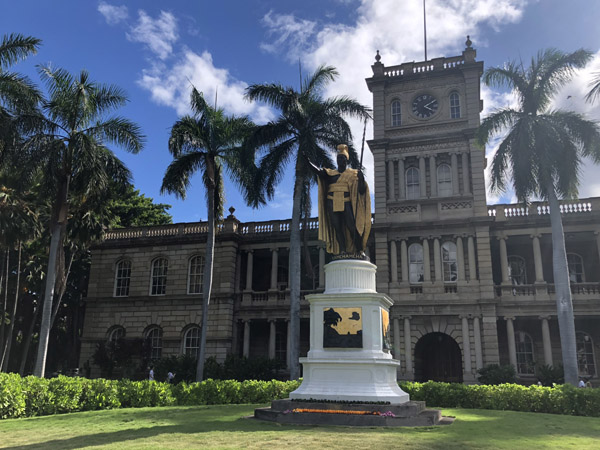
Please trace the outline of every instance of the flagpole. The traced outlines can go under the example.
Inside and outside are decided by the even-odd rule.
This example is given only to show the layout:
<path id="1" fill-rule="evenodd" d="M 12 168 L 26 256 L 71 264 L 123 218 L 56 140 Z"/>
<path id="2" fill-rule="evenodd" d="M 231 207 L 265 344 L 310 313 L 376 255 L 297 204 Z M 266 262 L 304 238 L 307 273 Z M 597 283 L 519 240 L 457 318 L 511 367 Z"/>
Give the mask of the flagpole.
<path id="1" fill-rule="evenodd" d="M 425 6 L 426 0 L 423 0 L 423 9 L 424 29 L 424 51 L 425 61 L 427 61 L 427 44 L 426 25 L 426 4 Z"/>

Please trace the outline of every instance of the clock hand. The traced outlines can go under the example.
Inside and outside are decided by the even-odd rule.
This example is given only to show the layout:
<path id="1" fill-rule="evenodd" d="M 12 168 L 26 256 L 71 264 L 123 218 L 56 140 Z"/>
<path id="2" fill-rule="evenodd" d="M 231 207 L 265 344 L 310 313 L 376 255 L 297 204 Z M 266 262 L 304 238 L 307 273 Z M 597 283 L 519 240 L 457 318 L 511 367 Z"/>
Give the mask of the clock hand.
<path id="1" fill-rule="evenodd" d="M 432 101 L 425 105 L 426 108 L 431 109 L 428 107 L 436 102 L 434 101 Z"/>

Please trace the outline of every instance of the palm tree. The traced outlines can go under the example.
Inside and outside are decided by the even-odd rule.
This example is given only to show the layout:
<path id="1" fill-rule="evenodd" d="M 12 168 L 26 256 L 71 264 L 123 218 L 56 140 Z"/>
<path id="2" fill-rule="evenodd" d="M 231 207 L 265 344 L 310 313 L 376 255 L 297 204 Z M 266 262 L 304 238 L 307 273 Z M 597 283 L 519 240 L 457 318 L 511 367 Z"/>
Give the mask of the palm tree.
<path id="1" fill-rule="evenodd" d="M 246 99 L 262 101 L 279 110 L 280 114 L 277 119 L 257 128 L 250 141 L 251 145 L 265 153 L 260 164 L 260 176 L 257 184 L 271 200 L 275 194 L 275 188 L 282 178 L 287 164 L 293 162 L 295 179 L 294 184 L 289 264 L 290 270 L 290 379 L 298 379 L 300 374 L 299 362 L 300 320 L 300 279 L 301 246 L 300 223 L 302 214 L 310 214 L 310 189 L 316 180 L 309 168 L 309 161 L 321 167 L 334 167 L 329 151 L 341 143 L 351 144 L 352 138 L 350 127 L 342 116 L 347 115 L 365 119 L 369 117 L 368 110 L 353 99 L 345 96 L 322 99 L 322 92 L 327 83 L 334 81 L 338 74 L 335 68 L 321 65 L 313 74 L 302 81 L 300 92 L 291 87 L 285 87 L 279 84 L 250 85 L 246 91 Z M 353 168 L 358 165 L 356 153 L 350 144 L 350 161 Z"/>
<path id="2" fill-rule="evenodd" d="M 600 72 L 596 72 L 594 75 L 594 79 L 590 82 L 590 90 L 586 96 L 586 101 L 592 103 L 600 98 Z"/>
<path id="3" fill-rule="evenodd" d="M 19 112 L 33 108 L 39 100 L 40 94 L 28 78 L 8 70 L 13 65 L 31 54 L 35 54 L 41 42 L 39 39 L 18 34 L 4 35 L 0 44 L 0 168 L 4 166 L 7 152 L 15 148 L 14 141 L 18 135 L 16 128 L 12 122 L 13 114 Z"/>
<path id="4" fill-rule="evenodd" d="M 64 70 L 41 67 L 38 72 L 46 84 L 49 98 L 41 103 L 42 114 L 26 114 L 21 116 L 29 133 L 23 145 L 23 152 L 32 159 L 30 166 L 43 170 L 45 194 L 51 198 L 52 209 L 50 217 L 50 248 L 40 330 L 40 337 L 34 375 L 44 377 L 55 286 L 57 282 L 57 275 L 64 278 L 64 250 L 62 245 L 69 216 L 70 192 L 74 187 L 80 195 L 92 195 L 107 189 L 111 180 L 120 183 L 129 182 L 130 172 L 105 144 L 110 143 L 116 144 L 133 153 L 139 152 L 142 148 L 144 139 L 138 126 L 123 117 L 106 116 L 113 110 L 128 102 L 125 93 L 117 86 L 100 84 L 91 80 L 86 71 L 81 71 L 77 78 Z"/>
<path id="5" fill-rule="evenodd" d="M 491 189 L 498 191 L 505 191 L 508 175 L 512 177 L 515 193 L 519 201 L 526 202 L 532 198 L 543 198 L 549 202 L 552 234 L 553 262 L 553 273 L 556 292 L 557 311 L 566 383 L 577 385 L 578 373 L 574 319 L 559 198 L 577 196 L 579 168 L 583 157 L 590 157 L 596 162 L 600 162 L 600 130 L 595 123 L 584 119 L 581 115 L 571 112 L 550 109 L 551 99 L 558 89 L 571 79 L 575 69 L 583 67 L 592 58 L 589 52 L 580 50 L 567 54 L 554 49 L 549 49 L 539 53 L 526 70 L 521 64 L 511 62 L 500 68 L 491 68 L 484 73 L 484 82 L 491 86 L 507 86 L 517 94 L 519 105 L 518 109 L 505 108 L 495 112 L 483 120 L 478 132 L 479 143 L 485 144 L 495 135 L 506 132 L 493 159 L 491 170 Z"/>
<path id="6" fill-rule="evenodd" d="M 252 125 L 247 117 L 226 116 L 223 110 L 209 106 L 203 96 L 196 88 L 192 87 L 190 102 L 193 116 L 187 115 L 178 120 L 172 127 L 168 145 L 173 158 L 164 175 L 161 191 L 172 193 L 183 199 L 190 184 L 191 176 L 200 169 L 207 201 L 207 214 L 208 228 L 203 279 L 203 292 L 201 333 L 196 375 L 196 381 L 202 381 L 203 377 L 206 348 L 206 339 L 208 324 L 208 315 L 212 285 L 216 221 L 222 220 L 224 199 L 223 171 L 224 167 L 239 185 L 246 196 L 250 195 L 249 181 L 251 177 L 247 168 L 252 166 L 244 164 L 242 144 Z"/>

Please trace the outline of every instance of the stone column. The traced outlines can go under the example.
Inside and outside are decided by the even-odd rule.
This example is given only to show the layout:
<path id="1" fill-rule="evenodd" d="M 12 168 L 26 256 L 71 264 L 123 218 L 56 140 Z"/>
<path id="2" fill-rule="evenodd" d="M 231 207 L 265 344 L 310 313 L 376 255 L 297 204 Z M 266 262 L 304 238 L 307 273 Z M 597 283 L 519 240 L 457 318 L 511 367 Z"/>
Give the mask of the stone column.
<path id="1" fill-rule="evenodd" d="M 319 288 L 324 288 L 325 286 L 325 275 L 324 271 L 325 259 L 325 250 L 324 248 L 320 246 L 319 249 Z"/>
<path id="2" fill-rule="evenodd" d="M 406 369 L 406 375 L 412 379 L 413 374 L 412 351 L 411 333 L 410 326 L 410 322 L 411 316 L 404 316 L 404 349 Z"/>
<path id="3" fill-rule="evenodd" d="M 463 194 L 470 194 L 470 181 L 468 159 L 468 152 L 462 152 L 461 155 L 462 170 L 463 190 Z"/>
<path id="4" fill-rule="evenodd" d="M 471 350 L 470 343 L 469 326 L 468 321 L 468 317 L 464 315 L 460 317 L 462 321 L 462 329 L 463 347 L 464 377 L 468 378 L 472 377 Z"/>
<path id="5" fill-rule="evenodd" d="M 400 341 L 401 343 L 400 328 L 400 322 L 399 318 L 395 318 L 393 319 L 394 339 L 394 346 L 393 350 L 394 350 L 393 354 L 394 358 L 395 359 L 399 361 L 401 360 L 401 346 Z"/>
<path id="6" fill-rule="evenodd" d="M 553 366 L 553 362 L 552 353 L 550 333 L 549 326 L 549 322 L 550 316 L 540 316 L 542 331 L 543 344 L 544 356 L 544 360 L 546 365 Z"/>
<path id="7" fill-rule="evenodd" d="M 423 238 L 423 244 L 422 242 L 423 250 L 423 254 L 424 276 L 424 282 L 430 282 L 431 280 L 430 262 L 429 245 L 427 238 Z"/>
<path id="8" fill-rule="evenodd" d="M 481 335 L 480 324 L 480 320 L 477 316 L 473 318 L 474 338 L 475 349 L 476 369 L 478 370 L 483 367 L 482 348 Z"/>
<path id="9" fill-rule="evenodd" d="M 243 321 L 244 325 L 243 344 L 243 356 L 247 358 L 249 357 L 250 343 L 250 322 L 249 320 L 245 320 Z"/>
<path id="10" fill-rule="evenodd" d="M 468 246 L 469 273 L 469 280 L 472 281 L 476 280 L 477 277 L 476 272 L 476 261 L 474 244 L 474 240 L 473 236 L 468 236 L 467 244 Z"/>
<path id="11" fill-rule="evenodd" d="M 390 262 L 391 282 L 397 282 L 398 280 L 397 256 L 397 250 L 396 241 L 391 239 L 390 244 Z"/>
<path id="12" fill-rule="evenodd" d="M 501 268 L 502 280 L 502 284 L 509 284 L 508 271 L 508 262 L 506 242 L 507 238 L 505 235 L 498 237 L 500 248 L 500 258 Z"/>
<path id="13" fill-rule="evenodd" d="M 422 154 L 418 157 L 419 159 L 419 176 L 420 194 L 420 198 L 426 198 L 426 171 L 425 158 Z"/>
<path id="14" fill-rule="evenodd" d="M 464 252 L 463 241 L 461 236 L 456 236 L 457 256 L 457 281 L 465 281 L 465 269 Z"/>
<path id="15" fill-rule="evenodd" d="M 399 197 L 402 201 L 406 197 L 405 190 L 405 177 L 404 158 L 400 158 L 399 160 L 398 158 L 398 172 L 399 178 L 398 176 Z"/>
<path id="16" fill-rule="evenodd" d="M 457 155 L 455 152 L 451 153 L 451 160 L 452 180 L 453 194 L 458 196 L 459 192 L 459 181 L 458 172 Z"/>
<path id="17" fill-rule="evenodd" d="M 430 187 L 431 197 L 437 197 L 437 174 L 436 155 L 432 154 L 429 158 L 430 176 Z"/>
<path id="18" fill-rule="evenodd" d="M 401 266 L 402 282 L 408 283 L 409 281 L 408 259 L 408 255 L 407 244 L 406 239 L 401 239 Z"/>
<path id="19" fill-rule="evenodd" d="M 600 259 L 600 231 L 595 231 L 594 234 L 596 236 L 596 240 L 598 255 Z"/>
<path id="20" fill-rule="evenodd" d="M 435 282 L 442 282 L 443 280 L 442 274 L 441 257 L 440 245 L 439 238 L 435 236 L 434 241 L 434 266 Z"/>
<path id="21" fill-rule="evenodd" d="M 290 367 L 290 353 L 291 341 L 290 336 L 291 338 L 290 327 L 290 321 L 288 318 L 286 321 L 286 329 L 287 327 L 286 334 L 286 363 L 288 370 Z"/>
<path id="22" fill-rule="evenodd" d="M 394 181 L 395 177 L 394 170 L 394 161 L 390 159 L 387 163 L 388 167 L 388 173 L 387 177 L 388 181 L 388 199 L 391 201 L 395 201 L 395 185 Z"/>
<path id="23" fill-rule="evenodd" d="M 252 291 L 253 266 L 253 250 L 248 250 L 247 263 L 246 284 L 246 290 L 248 291 Z"/>
<path id="24" fill-rule="evenodd" d="M 535 283 L 544 283 L 542 260 L 540 243 L 539 239 L 542 235 L 531 235 L 532 241 L 534 258 L 535 274 Z"/>
<path id="25" fill-rule="evenodd" d="M 270 328 L 269 338 L 268 355 L 269 359 L 275 359 L 276 347 L 276 321 L 274 320 L 269 320 Z"/>
<path id="26" fill-rule="evenodd" d="M 270 289 L 275 290 L 277 289 L 278 263 L 278 249 L 276 248 L 272 250 L 271 275 L 270 285 Z"/>
<path id="27" fill-rule="evenodd" d="M 506 322 L 507 336 L 508 341 L 509 363 L 514 366 L 515 370 L 517 369 L 516 344 L 515 341 L 515 337 L 514 326 L 513 322 L 515 318 L 513 317 L 505 317 Z"/>

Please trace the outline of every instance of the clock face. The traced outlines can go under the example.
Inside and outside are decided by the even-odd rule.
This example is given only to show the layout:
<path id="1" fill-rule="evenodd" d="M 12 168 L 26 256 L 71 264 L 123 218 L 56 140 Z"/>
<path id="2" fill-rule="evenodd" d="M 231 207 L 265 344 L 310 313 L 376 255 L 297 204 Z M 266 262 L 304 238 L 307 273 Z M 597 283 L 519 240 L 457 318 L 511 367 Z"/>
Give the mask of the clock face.
<path id="1" fill-rule="evenodd" d="M 415 116 L 424 119 L 430 118 L 432 116 L 437 112 L 439 105 L 437 99 L 432 96 L 428 94 L 423 94 L 418 96 L 413 100 L 412 105 L 412 111 Z"/>

